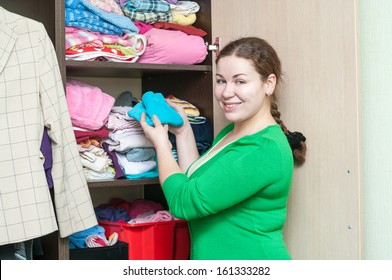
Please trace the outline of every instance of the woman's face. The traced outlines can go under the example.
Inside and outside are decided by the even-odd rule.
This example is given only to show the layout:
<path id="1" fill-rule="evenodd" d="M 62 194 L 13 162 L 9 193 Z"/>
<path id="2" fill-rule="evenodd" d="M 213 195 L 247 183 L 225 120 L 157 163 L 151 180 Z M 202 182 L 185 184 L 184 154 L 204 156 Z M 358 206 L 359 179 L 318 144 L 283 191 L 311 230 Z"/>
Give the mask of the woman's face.
<path id="1" fill-rule="evenodd" d="M 260 75 L 256 71 L 251 61 L 247 59 L 236 57 L 238 56 L 227 56 L 220 59 L 217 65 L 216 70 L 215 96 L 226 117 L 229 122 L 242 122 L 262 115 L 270 107 L 265 108 L 266 93 L 271 89 L 269 84 L 262 81 Z M 273 89 L 268 93 L 273 93 Z"/>

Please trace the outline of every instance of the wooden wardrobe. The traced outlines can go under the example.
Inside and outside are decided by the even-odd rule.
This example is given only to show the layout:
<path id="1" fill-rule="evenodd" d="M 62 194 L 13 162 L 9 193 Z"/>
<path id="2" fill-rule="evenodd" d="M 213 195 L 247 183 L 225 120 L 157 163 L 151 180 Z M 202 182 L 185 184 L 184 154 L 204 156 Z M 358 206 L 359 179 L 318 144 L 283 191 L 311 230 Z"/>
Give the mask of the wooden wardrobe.
<path id="1" fill-rule="evenodd" d="M 210 44 L 218 43 L 222 45 L 233 39 L 243 36 L 259 36 L 270 42 L 280 55 L 284 74 L 284 82 L 280 91 L 279 102 L 282 119 L 290 130 L 302 132 L 307 138 L 308 151 L 306 164 L 295 170 L 289 202 L 287 222 L 285 228 L 285 237 L 293 259 L 362 259 L 362 223 L 360 167 L 360 123 L 358 73 L 357 0 L 282 0 L 278 1 L 258 0 L 195 0 L 201 7 L 195 26 L 207 31 L 206 41 Z M 64 0 L 1 0 L 0 5 L 10 11 L 38 20 L 44 24 L 55 46 L 63 78 L 72 77 L 94 79 L 131 81 L 140 94 L 146 90 L 157 90 L 174 95 L 195 104 L 208 119 L 213 122 L 216 134 L 226 123 L 213 97 L 214 62 L 215 52 L 210 51 L 205 61 L 199 65 L 157 65 L 153 64 L 65 61 L 64 36 Z M 94 183 L 88 184 L 93 198 L 96 191 L 105 194 L 115 193 L 120 187 L 148 198 L 164 199 L 156 179 L 133 180 L 128 180 Z M 46 237 L 47 259 L 68 259 L 67 239 L 58 239 L 57 233 Z"/>

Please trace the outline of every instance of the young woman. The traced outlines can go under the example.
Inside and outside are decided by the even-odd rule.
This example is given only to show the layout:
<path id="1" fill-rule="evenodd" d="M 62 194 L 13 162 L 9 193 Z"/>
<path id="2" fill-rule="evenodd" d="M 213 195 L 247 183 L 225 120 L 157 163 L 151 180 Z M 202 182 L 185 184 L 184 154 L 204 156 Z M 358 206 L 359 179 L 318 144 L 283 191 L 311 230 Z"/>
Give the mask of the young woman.
<path id="1" fill-rule="evenodd" d="M 275 90 L 281 78 L 281 63 L 275 51 L 264 39 L 251 37 L 234 40 L 222 49 L 216 59 L 216 72 L 215 97 L 230 124 L 218 134 L 209 150 L 199 157 L 192 129 L 183 110 L 171 104 L 184 119 L 184 125 L 180 127 L 169 127 L 162 125 L 157 117 L 153 117 L 154 126 L 149 126 L 145 121 L 145 115 L 141 119 L 141 124 L 147 137 L 155 147 L 157 154 L 160 181 L 171 212 L 176 217 L 188 220 L 191 239 L 191 259 L 292 259 L 284 242 L 282 230 L 286 217 L 287 203 L 292 177 L 294 163 L 303 164 L 306 149 L 304 136 L 300 132 L 290 133 L 280 119 L 280 114 L 277 108 Z M 168 129 L 176 136 L 178 163 L 173 157 L 167 131 Z"/>

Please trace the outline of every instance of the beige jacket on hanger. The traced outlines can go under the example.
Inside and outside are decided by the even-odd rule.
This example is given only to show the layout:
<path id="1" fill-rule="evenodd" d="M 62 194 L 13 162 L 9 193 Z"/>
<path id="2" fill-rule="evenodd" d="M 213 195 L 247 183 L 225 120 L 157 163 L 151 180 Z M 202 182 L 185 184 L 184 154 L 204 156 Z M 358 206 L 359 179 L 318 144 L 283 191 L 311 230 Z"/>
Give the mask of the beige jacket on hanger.
<path id="1" fill-rule="evenodd" d="M 97 222 L 76 144 L 54 47 L 43 25 L 38 22 L 10 12 L 0 6 L 0 245 L 24 241 L 48 234 L 58 229 L 62 238 L 74 233 L 94 226 Z M 44 127 L 48 127 L 48 133 L 52 143 L 53 163 L 52 172 L 54 188 L 55 211 L 54 209 L 43 167 L 44 159 L 40 151 Z"/>

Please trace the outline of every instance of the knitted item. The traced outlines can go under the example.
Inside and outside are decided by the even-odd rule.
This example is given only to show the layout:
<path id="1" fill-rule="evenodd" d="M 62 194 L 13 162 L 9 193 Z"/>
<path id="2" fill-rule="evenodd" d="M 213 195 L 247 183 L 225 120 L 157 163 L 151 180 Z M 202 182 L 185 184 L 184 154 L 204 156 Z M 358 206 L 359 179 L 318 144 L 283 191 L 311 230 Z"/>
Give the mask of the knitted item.
<path id="1" fill-rule="evenodd" d="M 143 112 L 146 113 L 146 121 L 149 125 L 153 125 L 152 119 L 150 117 L 146 112 L 146 109 L 143 103 L 144 102 L 140 102 L 137 104 L 130 110 L 128 112 L 129 117 L 131 117 L 135 119 L 140 122 L 141 116 L 141 115 Z"/>
<path id="2" fill-rule="evenodd" d="M 147 91 L 142 97 L 142 102 L 138 103 L 132 110 L 128 111 L 129 116 L 136 119 L 140 122 L 142 112 L 146 112 L 146 122 L 151 126 L 153 126 L 152 116 L 155 115 L 157 116 L 162 124 L 169 124 L 173 126 L 179 126 L 183 125 L 183 119 L 172 107 L 168 105 L 165 99 L 161 93 L 155 93 L 151 91 Z"/>

